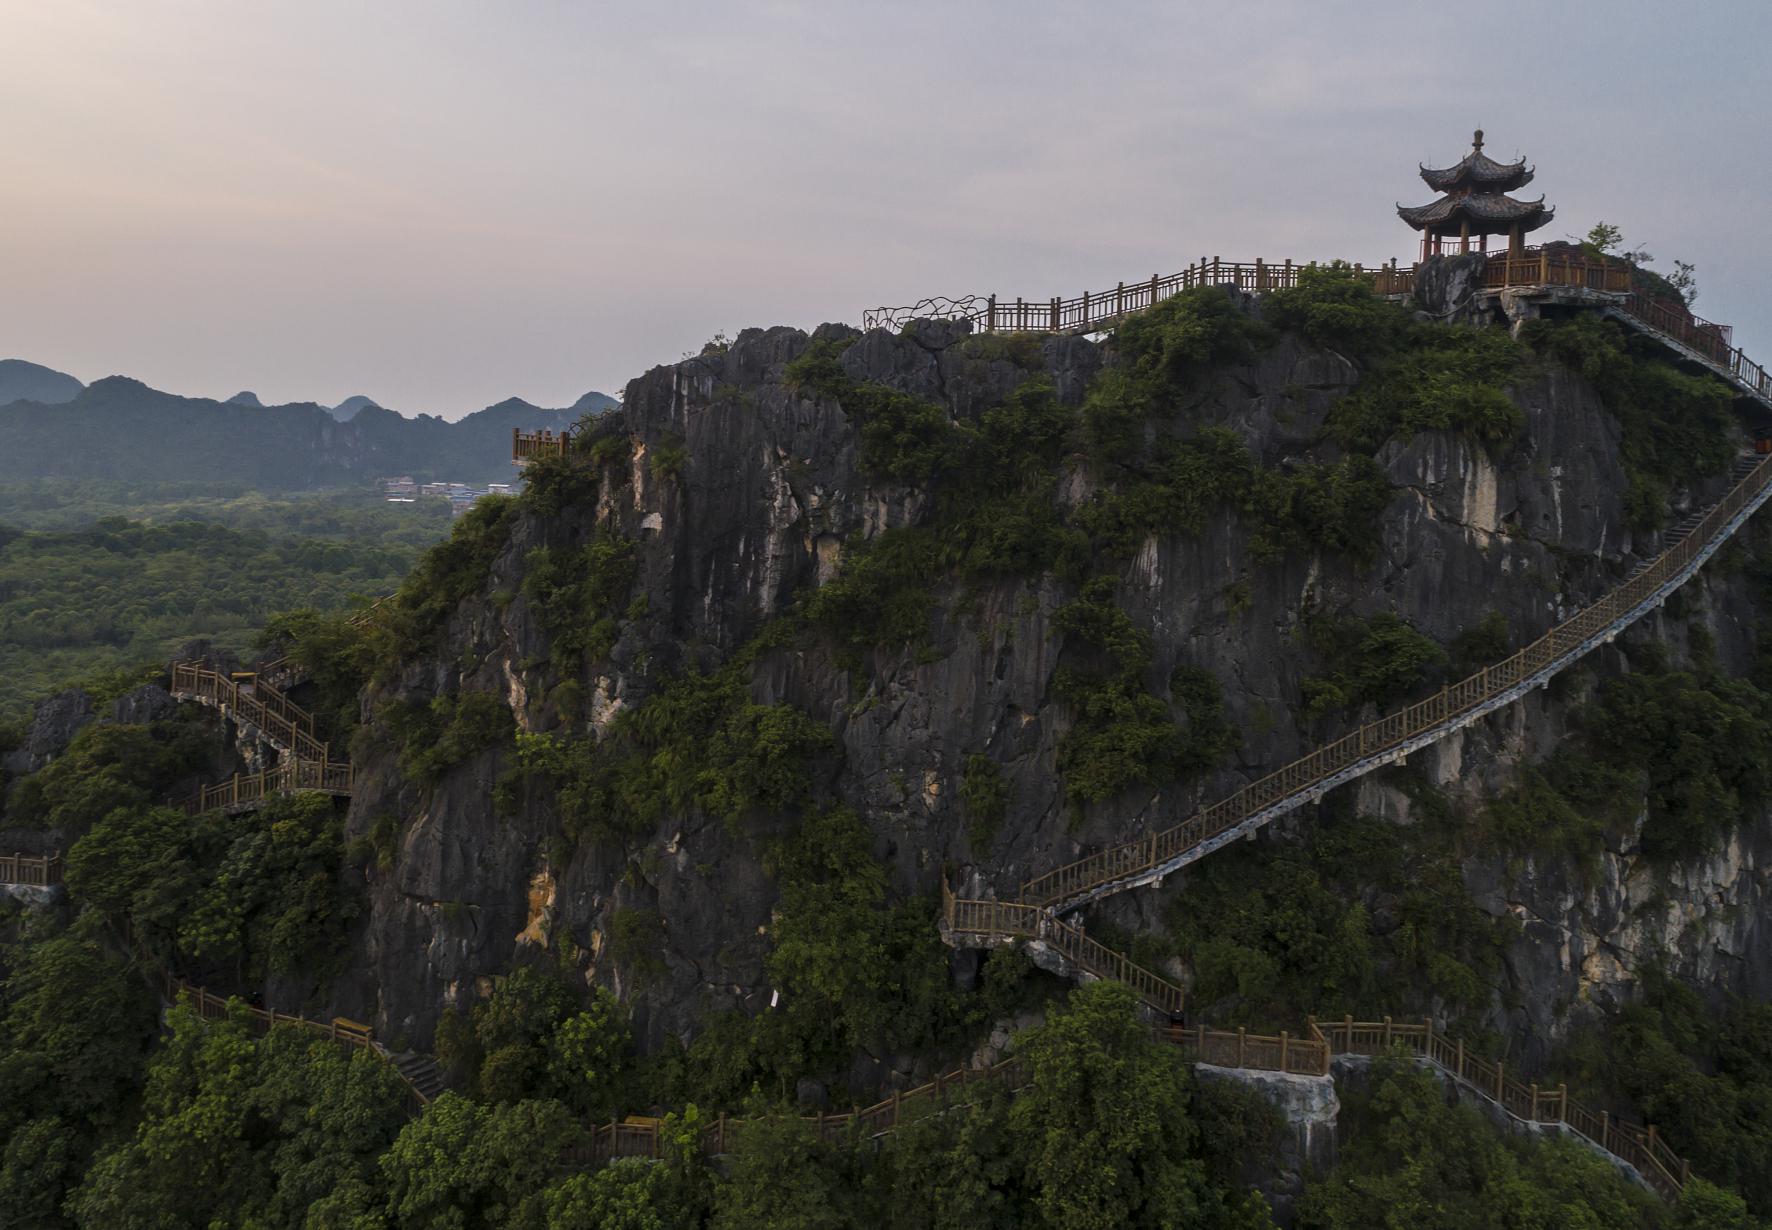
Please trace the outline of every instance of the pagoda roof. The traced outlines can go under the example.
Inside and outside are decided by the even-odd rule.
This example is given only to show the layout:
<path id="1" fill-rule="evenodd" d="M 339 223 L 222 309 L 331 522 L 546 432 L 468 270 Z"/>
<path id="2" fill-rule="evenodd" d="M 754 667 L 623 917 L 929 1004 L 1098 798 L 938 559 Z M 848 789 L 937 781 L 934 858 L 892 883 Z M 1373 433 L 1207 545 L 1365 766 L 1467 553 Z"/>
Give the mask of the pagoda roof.
<path id="1" fill-rule="evenodd" d="M 1472 233 L 1503 233 L 1517 224 L 1523 232 L 1537 229 L 1552 220 L 1555 209 L 1546 205 L 1542 196 L 1537 201 L 1520 201 L 1500 193 L 1474 193 L 1461 196 L 1447 196 L 1429 204 L 1415 207 L 1397 206 L 1398 216 L 1415 230 L 1449 228 L 1461 223 L 1469 223 Z"/>
<path id="2" fill-rule="evenodd" d="M 1470 191 L 1505 192 L 1514 190 L 1532 181 L 1536 170 L 1526 166 L 1524 156 L 1514 163 L 1501 163 L 1482 153 L 1483 133 L 1479 128 L 1474 135 L 1472 150 L 1455 165 L 1444 169 L 1419 168 L 1422 179 L 1437 192 Z"/>

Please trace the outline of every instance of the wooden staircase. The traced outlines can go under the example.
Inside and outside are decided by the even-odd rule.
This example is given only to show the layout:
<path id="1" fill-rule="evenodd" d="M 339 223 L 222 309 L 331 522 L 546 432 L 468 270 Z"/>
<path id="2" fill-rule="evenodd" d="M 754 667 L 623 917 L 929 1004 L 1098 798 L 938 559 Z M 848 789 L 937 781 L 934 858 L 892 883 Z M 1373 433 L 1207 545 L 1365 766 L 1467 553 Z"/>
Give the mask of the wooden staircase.
<path id="1" fill-rule="evenodd" d="M 415 1052 L 406 1052 L 401 1054 L 390 1054 L 391 1061 L 405 1082 L 424 1103 L 430 1102 L 444 1091 L 445 1083 L 441 1069 L 432 1057 Z"/>
<path id="2" fill-rule="evenodd" d="M 207 705 L 255 733 L 279 753 L 278 765 L 254 774 L 238 774 L 226 781 L 202 788 L 197 794 L 173 803 L 194 814 L 214 808 L 244 810 L 260 806 L 266 798 L 310 789 L 348 798 L 354 787 L 354 769 L 347 760 L 333 760 L 328 744 L 316 738 L 314 717 L 265 679 L 263 673 L 242 672 L 224 674 L 199 661 L 175 661 L 170 665 L 172 695 Z"/>

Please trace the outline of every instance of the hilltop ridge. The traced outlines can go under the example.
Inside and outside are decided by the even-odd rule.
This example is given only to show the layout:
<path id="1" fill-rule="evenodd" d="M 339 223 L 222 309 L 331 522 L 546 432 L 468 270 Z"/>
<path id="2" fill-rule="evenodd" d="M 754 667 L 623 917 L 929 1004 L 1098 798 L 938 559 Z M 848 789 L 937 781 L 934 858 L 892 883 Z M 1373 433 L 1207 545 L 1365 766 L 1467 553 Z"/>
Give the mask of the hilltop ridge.
<path id="1" fill-rule="evenodd" d="M 478 483 L 510 480 L 509 437 L 512 428 L 564 430 L 586 413 L 597 413 L 616 403 L 601 393 L 586 393 L 572 409 L 545 409 L 514 398 L 450 422 L 429 414 L 410 418 L 358 397 L 331 409 L 310 402 L 267 406 L 248 392 L 223 401 L 164 393 L 130 377 L 110 376 L 83 387 L 32 374 L 47 371 L 25 363 L 10 385 L 0 387 L 0 482 L 51 478 L 141 481 L 230 480 L 281 491 L 356 484 L 387 475 Z M 3 398 L 6 387 L 47 393 L 52 401 Z M 340 421 L 339 409 L 355 403 L 355 410 Z"/>

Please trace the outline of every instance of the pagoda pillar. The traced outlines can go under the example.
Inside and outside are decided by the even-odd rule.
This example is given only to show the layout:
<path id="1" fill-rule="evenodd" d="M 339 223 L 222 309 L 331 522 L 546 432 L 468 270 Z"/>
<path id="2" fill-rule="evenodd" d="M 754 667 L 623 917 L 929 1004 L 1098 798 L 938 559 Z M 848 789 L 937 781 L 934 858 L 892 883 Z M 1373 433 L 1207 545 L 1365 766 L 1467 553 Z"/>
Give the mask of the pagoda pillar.
<path id="1" fill-rule="evenodd" d="M 1460 254 L 1464 255 L 1469 253 L 1469 240 L 1470 240 L 1468 220 L 1462 220 L 1460 227 Z"/>
<path id="2" fill-rule="evenodd" d="M 1509 230 L 1509 259 L 1518 259 L 1523 258 L 1524 248 L 1522 229 L 1518 223 L 1514 223 Z"/>

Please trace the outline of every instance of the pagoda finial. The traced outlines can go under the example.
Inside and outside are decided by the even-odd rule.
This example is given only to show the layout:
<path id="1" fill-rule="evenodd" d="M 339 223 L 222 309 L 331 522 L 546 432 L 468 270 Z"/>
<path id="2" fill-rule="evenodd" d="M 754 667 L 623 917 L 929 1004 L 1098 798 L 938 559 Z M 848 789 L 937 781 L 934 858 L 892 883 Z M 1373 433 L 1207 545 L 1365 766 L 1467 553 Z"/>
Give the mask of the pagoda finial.
<path id="1" fill-rule="evenodd" d="M 1483 132 L 1480 128 L 1474 131 L 1473 144 L 1473 151 L 1480 152 L 1483 146 Z"/>

